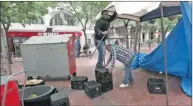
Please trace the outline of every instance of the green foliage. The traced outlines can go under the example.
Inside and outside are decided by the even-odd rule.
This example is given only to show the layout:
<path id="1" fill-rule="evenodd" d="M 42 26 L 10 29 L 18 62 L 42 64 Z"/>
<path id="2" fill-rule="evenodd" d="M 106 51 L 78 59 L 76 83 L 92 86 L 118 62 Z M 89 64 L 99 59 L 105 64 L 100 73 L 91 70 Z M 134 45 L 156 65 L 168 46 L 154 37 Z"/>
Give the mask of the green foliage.
<path id="1" fill-rule="evenodd" d="M 168 27 L 168 31 L 170 31 L 175 27 L 179 20 L 180 18 L 181 20 L 181 15 L 177 15 L 175 19 L 171 21 L 171 20 L 168 19 L 168 17 L 163 18 L 163 24 L 165 28 Z M 157 19 L 156 21 L 156 25 L 159 31 L 161 31 L 161 19 Z"/>
<path id="2" fill-rule="evenodd" d="M 93 2 L 89 1 L 83 1 L 79 2 L 80 1 L 76 2 L 61 2 L 57 3 L 58 7 L 60 7 L 60 10 L 64 11 L 70 14 L 81 24 L 83 32 L 84 32 L 85 40 L 85 44 L 87 44 L 87 38 L 86 31 L 88 23 L 91 25 L 92 24 L 94 24 L 95 20 L 95 18 L 99 12 L 103 10 L 109 3 L 110 2 L 103 2 L 91 1 Z"/>
<path id="3" fill-rule="evenodd" d="M 19 1 L 21 2 L 17 1 L 19 2 L 1 2 L 1 17 L 0 21 L 3 26 L 7 32 L 12 22 L 22 23 L 20 24 L 25 25 L 26 22 L 30 20 L 35 20 L 39 18 L 43 15 L 47 13 L 48 13 L 48 6 L 53 6 L 52 3 L 48 2 L 27 2 Z"/>
<path id="4" fill-rule="evenodd" d="M 89 1 L 85 1 L 83 2 L 63 2 L 58 3 L 58 4 L 62 11 L 63 10 L 67 12 L 76 18 L 81 24 L 83 28 L 83 30 L 85 30 L 87 26 L 88 22 L 92 22 L 91 23 L 95 21 L 95 19 L 96 15 L 106 7 L 109 3 L 110 2 L 100 2 L 94 1 L 94 2 Z"/>
<path id="5" fill-rule="evenodd" d="M 141 27 L 142 25 L 143 32 L 155 32 L 157 28 L 160 33 L 161 31 L 161 20 L 159 17 L 154 24 L 150 24 L 149 21 L 142 22 Z M 176 25 L 181 18 L 181 15 L 177 15 L 175 19 L 171 21 L 171 20 L 168 19 L 168 17 L 163 18 L 163 23 L 165 30 L 166 28 L 167 27 L 168 27 L 168 31 L 171 31 Z"/>

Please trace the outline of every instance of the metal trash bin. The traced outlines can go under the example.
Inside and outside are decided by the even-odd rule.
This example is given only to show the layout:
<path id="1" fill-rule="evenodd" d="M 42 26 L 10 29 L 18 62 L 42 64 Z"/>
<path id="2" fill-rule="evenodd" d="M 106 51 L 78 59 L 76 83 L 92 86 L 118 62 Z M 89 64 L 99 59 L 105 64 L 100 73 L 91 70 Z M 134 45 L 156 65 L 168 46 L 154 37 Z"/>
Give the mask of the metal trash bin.
<path id="1" fill-rule="evenodd" d="M 52 95 L 54 93 L 55 89 L 53 86 L 45 85 L 38 85 L 40 86 L 29 87 L 25 88 L 24 91 L 23 102 L 24 100 L 24 106 L 51 106 L 50 103 L 50 95 Z M 35 96 L 37 97 L 32 98 L 28 98 L 33 94 L 37 95 Z M 23 90 L 19 90 L 19 93 L 21 97 L 21 95 Z"/>

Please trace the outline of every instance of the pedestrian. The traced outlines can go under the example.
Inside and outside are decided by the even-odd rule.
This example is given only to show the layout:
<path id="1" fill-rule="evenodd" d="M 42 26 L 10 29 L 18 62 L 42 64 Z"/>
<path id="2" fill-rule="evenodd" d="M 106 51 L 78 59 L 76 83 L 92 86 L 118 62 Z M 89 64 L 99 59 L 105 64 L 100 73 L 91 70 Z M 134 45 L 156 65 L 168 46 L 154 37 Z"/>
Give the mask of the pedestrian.
<path id="1" fill-rule="evenodd" d="M 106 67 L 110 64 L 108 63 L 111 63 L 110 67 L 108 69 L 111 74 L 114 69 L 114 66 L 116 62 L 116 60 L 120 61 L 121 63 L 125 65 L 125 75 L 123 79 L 122 84 L 118 87 L 122 87 L 121 88 L 129 86 L 129 83 L 133 82 L 133 78 L 131 70 L 131 66 L 134 59 L 134 52 L 133 52 L 129 49 L 127 49 L 121 46 L 119 46 L 115 44 L 110 44 L 106 46 L 107 51 L 111 52 L 110 53 L 110 55 L 106 63 L 105 67 Z"/>
<path id="2" fill-rule="evenodd" d="M 79 45 L 80 47 L 77 36 L 74 41 L 74 43 L 75 53 L 76 57 L 80 57 L 78 56 L 79 54 L 79 50 L 80 48 Z"/>
<path id="3" fill-rule="evenodd" d="M 97 49 L 98 51 L 98 61 L 96 65 L 96 68 L 99 69 L 104 67 L 104 65 L 103 64 L 106 52 L 106 48 L 105 50 L 106 45 L 105 41 L 106 41 L 108 34 L 108 30 L 110 26 L 110 23 L 115 19 L 117 15 L 116 10 L 113 15 L 109 17 L 108 15 L 108 11 L 107 10 L 103 10 L 101 13 L 102 17 L 98 20 L 96 21 L 94 29 L 95 33 L 94 41 L 95 43 L 96 48 L 99 43 L 100 43 L 100 44 Z M 104 37 L 102 36 L 105 36 L 103 40 L 102 41 L 100 40 Z M 101 43 L 99 42 L 101 41 Z"/>
<path id="4" fill-rule="evenodd" d="M 157 45 L 159 46 L 161 42 L 160 39 L 160 34 L 157 38 Z"/>
<path id="5" fill-rule="evenodd" d="M 78 57 L 80 57 L 81 49 L 80 39 L 78 39 Z"/>
<path id="6" fill-rule="evenodd" d="M 83 52 L 87 58 L 88 55 L 88 52 L 89 48 L 90 48 L 88 44 L 85 44 L 83 48 Z"/>
<path id="7" fill-rule="evenodd" d="M 152 42 L 152 40 L 150 38 L 147 43 L 148 43 L 149 50 L 151 50 Z"/>

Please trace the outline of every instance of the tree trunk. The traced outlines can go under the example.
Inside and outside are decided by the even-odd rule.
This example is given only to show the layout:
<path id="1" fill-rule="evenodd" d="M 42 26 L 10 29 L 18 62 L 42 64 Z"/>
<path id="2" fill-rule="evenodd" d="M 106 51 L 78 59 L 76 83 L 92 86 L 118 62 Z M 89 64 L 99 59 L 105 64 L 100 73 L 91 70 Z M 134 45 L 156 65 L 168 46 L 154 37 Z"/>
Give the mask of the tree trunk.
<path id="1" fill-rule="evenodd" d="M 128 42 L 129 39 L 128 35 L 129 36 L 128 30 L 127 32 L 126 39 L 126 48 L 129 49 L 129 40 Z M 127 30 L 127 26 L 126 29 Z"/>
<path id="2" fill-rule="evenodd" d="M 12 61 L 11 61 L 10 48 L 8 37 L 8 30 L 5 30 L 5 36 L 4 36 L 6 40 L 4 41 L 6 41 L 5 44 L 6 42 L 5 47 L 6 52 L 5 55 L 7 56 L 5 56 L 7 59 L 8 64 L 6 65 L 8 65 L 9 75 L 13 74 L 12 73 L 11 68 Z"/>
<path id="3" fill-rule="evenodd" d="M 133 36 L 135 36 L 135 34 L 134 33 L 130 33 L 130 41 L 129 48 L 132 49 L 133 43 Z"/>
<path id="4" fill-rule="evenodd" d="M 135 27 L 131 27 L 130 30 L 130 49 L 133 49 L 133 45 L 134 39 L 132 38 L 135 38 L 136 34 L 136 28 Z"/>
<path id="5" fill-rule="evenodd" d="M 138 39 L 140 35 L 140 29 L 139 28 L 140 24 L 141 23 L 137 22 L 136 34 L 135 38 L 134 47 L 134 52 L 137 53 L 137 49 Z"/>
<path id="6" fill-rule="evenodd" d="M 10 45 L 8 37 L 8 31 L 6 31 L 6 37 L 7 43 L 8 55 L 7 53 L 8 57 L 8 61 L 10 62 L 11 65 L 13 63 L 11 58 Z"/>
<path id="7" fill-rule="evenodd" d="M 129 44 L 128 39 L 129 41 L 128 35 L 129 37 L 128 28 L 128 24 L 130 20 L 126 20 L 128 21 L 126 22 L 123 20 L 126 31 L 127 35 L 126 33 L 126 48 L 129 49 Z"/>
<path id="8" fill-rule="evenodd" d="M 86 29 L 83 30 L 83 31 L 85 39 L 85 45 L 87 45 L 88 44 L 87 39 Z"/>

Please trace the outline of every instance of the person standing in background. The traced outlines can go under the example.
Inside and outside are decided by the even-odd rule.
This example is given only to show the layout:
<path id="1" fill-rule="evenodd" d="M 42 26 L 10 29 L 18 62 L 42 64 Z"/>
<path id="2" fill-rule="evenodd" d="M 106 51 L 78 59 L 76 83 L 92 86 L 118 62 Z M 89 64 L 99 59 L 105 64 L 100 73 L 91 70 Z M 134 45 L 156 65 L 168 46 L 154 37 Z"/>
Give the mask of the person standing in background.
<path id="1" fill-rule="evenodd" d="M 80 57 L 79 56 L 80 52 L 79 54 L 80 50 L 80 43 L 77 36 L 76 37 L 74 41 L 74 45 L 76 57 Z"/>
<path id="2" fill-rule="evenodd" d="M 78 46 L 79 44 L 78 51 L 78 57 L 80 57 L 81 48 L 80 39 L 79 37 L 78 42 Z"/>

